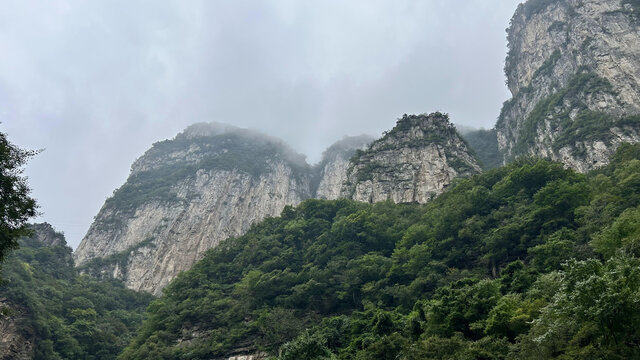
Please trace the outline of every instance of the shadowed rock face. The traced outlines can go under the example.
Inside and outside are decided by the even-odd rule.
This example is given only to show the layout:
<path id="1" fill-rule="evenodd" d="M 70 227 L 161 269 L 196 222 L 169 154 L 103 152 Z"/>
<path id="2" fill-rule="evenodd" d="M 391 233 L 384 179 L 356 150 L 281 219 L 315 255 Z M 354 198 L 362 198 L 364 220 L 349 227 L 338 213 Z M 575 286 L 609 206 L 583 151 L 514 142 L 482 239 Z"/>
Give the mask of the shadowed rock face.
<path id="1" fill-rule="evenodd" d="M 347 171 L 347 179 L 342 188 L 342 196 L 365 202 L 373 202 L 391 200 L 397 203 L 410 202 L 426 203 L 434 197 L 442 193 L 455 177 L 472 175 L 481 171 L 480 166 L 445 114 L 434 113 L 429 115 L 406 115 L 398 121 L 395 127 L 380 139 L 373 142 L 367 150 L 356 153 Z"/>
<path id="2" fill-rule="evenodd" d="M 204 253 L 225 238 L 242 234 L 253 224 L 269 216 L 278 216 L 286 205 L 295 205 L 310 196 L 310 170 L 303 157 L 295 153 L 278 140 L 250 131 L 219 125 L 198 124 L 189 128 L 172 140 L 157 143 L 133 164 L 128 181 L 106 201 L 74 255 L 76 263 L 82 270 L 95 276 L 119 278 L 130 288 L 158 294 L 178 273 L 190 268 Z"/>
<path id="3" fill-rule="evenodd" d="M 621 142 L 637 142 L 640 138 L 640 43 L 640 9 L 634 9 L 631 1 L 609 0 L 531 0 L 518 7 L 508 30 L 509 51 L 505 66 L 507 82 L 513 97 L 504 105 L 496 127 L 499 146 L 506 162 L 520 155 L 540 156 L 563 162 L 568 166 L 583 172 L 605 165 Z"/>
<path id="4" fill-rule="evenodd" d="M 33 359 L 34 353 L 34 330 L 28 326 L 28 316 L 24 309 L 9 302 L 6 299 L 0 298 L 0 360 L 28 360 Z"/>

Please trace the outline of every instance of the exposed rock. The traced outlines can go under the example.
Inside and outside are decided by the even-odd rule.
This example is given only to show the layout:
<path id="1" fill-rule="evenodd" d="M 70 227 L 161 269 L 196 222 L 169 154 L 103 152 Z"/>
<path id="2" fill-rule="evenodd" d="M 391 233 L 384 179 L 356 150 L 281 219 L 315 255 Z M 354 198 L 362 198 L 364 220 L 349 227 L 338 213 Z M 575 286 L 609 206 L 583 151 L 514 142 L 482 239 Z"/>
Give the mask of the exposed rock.
<path id="1" fill-rule="evenodd" d="M 134 163 L 128 181 L 106 201 L 74 255 L 76 264 L 82 272 L 101 278 L 118 278 L 129 288 L 158 294 L 179 273 L 190 268 L 209 249 L 213 248 L 223 239 L 243 234 L 255 223 L 267 217 L 278 216 L 286 205 L 295 205 L 312 196 L 331 200 L 344 195 L 362 201 L 376 201 L 390 199 L 397 202 L 423 202 L 442 192 L 454 177 L 478 172 L 480 168 L 444 114 L 426 116 L 405 116 L 391 132 L 364 151 L 371 138 L 365 136 L 347 137 L 328 148 L 320 164 L 313 169 L 298 155 L 280 141 L 255 132 L 219 124 L 195 124 L 171 140 L 158 142 Z M 383 165 L 384 172 L 376 173 L 368 181 L 357 181 L 373 163 Z M 358 152 L 356 164 L 348 162 Z"/>
<path id="2" fill-rule="evenodd" d="M 28 318 L 26 311 L 22 308 L 13 304 L 6 299 L 0 298 L 0 360 L 24 360 L 33 359 L 34 353 L 34 332 L 32 328 L 26 325 Z"/>
<path id="3" fill-rule="evenodd" d="M 518 7 L 508 30 L 509 52 L 506 61 L 505 70 L 512 99 L 505 103 L 496 127 L 499 147 L 506 161 L 520 155 L 532 155 L 552 158 L 582 172 L 604 165 L 621 142 L 636 142 L 640 140 L 640 52 L 639 9 L 634 9 L 630 1 L 610 0 L 531 0 Z"/>
<path id="4" fill-rule="evenodd" d="M 391 200 L 397 203 L 412 202 L 425 203 L 444 191 L 454 178 L 479 173 L 481 169 L 478 163 L 445 114 L 435 113 L 428 115 L 404 115 L 397 123 L 395 127 L 381 138 L 372 143 L 367 150 L 357 152 L 347 171 L 347 179 L 342 189 L 342 195 L 358 201 L 373 202 Z"/>
<path id="5" fill-rule="evenodd" d="M 45 223 L 33 224 L 28 227 L 33 231 L 32 239 L 33 239 L 41 243 L 45 246 L 66 246 L 67 244 L 63 234 L 55 231 L 53 227 L 49 223 Z"/>
<path id="6" fill-rule="evenodd" d="M 347 171 L 349 167 L 350 160 L 355 154 L 357 150 L 365 150 L 370 143 L 375 139 L 365 135 L 360 136 L 346 137 L 330 146 L 323 154 L 321 162 L 316 167 L 318 172 L 317 177 L 318 184 L 315 193 L 315 197 L 321 199 L 334 200 L 340 197 L 343 184 L 347 179 Z"/>
<path id="7" fill-rule="evenodd" d="M 242 355 L 232 356 L 227 359 L 229 360 L 261 360 L 266 359 L 269 357 L 267 353 L 254 353 L 256 354 Z"/>
<path id="8" fill-rule="evenodd" d="M 302 156 L 296 154 L 278 140 L 254 132 L 216 124 L 209 127 L 204 123 L 189 128 L 174 139 L 157 143 L 133 164 L 128 181 L 106 201 L 75 253 L 76 264 L 84 271 L 94 275 L 121 279 L 127 287 L 157 294 L 179 273 L 190 268 L 205 252 L 226 238 L 243 234 L 253 224 L 269 216 L 278 216 L 286 205 L 295 205 L 310 196 L 310 169 Z"/>

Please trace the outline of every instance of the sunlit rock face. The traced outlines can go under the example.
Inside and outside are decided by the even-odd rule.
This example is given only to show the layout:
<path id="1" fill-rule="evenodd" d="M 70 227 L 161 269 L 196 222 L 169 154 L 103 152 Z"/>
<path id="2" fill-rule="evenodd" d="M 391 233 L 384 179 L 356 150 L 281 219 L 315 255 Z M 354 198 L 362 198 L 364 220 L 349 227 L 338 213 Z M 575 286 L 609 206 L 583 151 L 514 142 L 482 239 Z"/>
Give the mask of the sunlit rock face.
<path id="1" fill-rule="evenodd" d="M 280 141 L 255 132 L 216 124 L 197 124 L 187 129 L 174 139 L 157 143 L 134 163 L 128 181 L 106 201 L 74 255 L 76 263 L 82 270 L 95 276 L 120 279 L 131 289 L 146 291 L 157 294 L 179 273 L 190 268 L 205 252 L 226 238 L 243 234 L 252 225 L 269 216 L 278 216 L 286 205 L 294 205 L 311 196 L 311 172 L 303 157 L 295 153 Z"/>
<path id="2" fill-rule="evenodd" d="M 479 173 L 481 169 L 477 161 L 445 114 L 435 113 L 427 115 L 406 115 L 399 119 L 395 127 L 370 145 L 366 150 L 356 152 L 347 170 L 347 181 L 342 185 L 341 196 L 364 202 L 375 202 L 389 200 L 398 203 L 414 202 L 425 203 L 444 191 L 454 178 Z"/>
<path id="3" fill-rule="evenodd" d="M 605 165 L 621 142 L 637 142 L 640 138 L 640 32 L 640 8 L 633 8 L 637 2 L 616 0 L 531 0 L 518 7 L 508 30 L 509 53 L 505 63 L 505 71 L 512 98 L 504 104 L 496 127 L 499 146 L 505 162 L 522 155 L 540 156 L 563 162 L 568 166 L 582 172 Z"/>

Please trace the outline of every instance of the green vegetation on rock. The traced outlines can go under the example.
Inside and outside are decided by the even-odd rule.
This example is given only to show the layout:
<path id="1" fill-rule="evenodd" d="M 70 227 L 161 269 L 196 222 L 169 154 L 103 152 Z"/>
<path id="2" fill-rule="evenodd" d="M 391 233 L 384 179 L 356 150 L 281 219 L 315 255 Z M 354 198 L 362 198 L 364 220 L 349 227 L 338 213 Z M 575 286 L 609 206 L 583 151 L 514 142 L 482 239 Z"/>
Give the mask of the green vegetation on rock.
<path id="1" fill-rule="evenodd" d="M 640 124 L 640 116 L 633 116 L 617 117 L 608 113 L 590 110 L 584 102 L 587 97 L 605 94 L 614 94 L 610 82 L 590 72 L 580 72 L 570 80 L 568 86 L 560 90 L 537 103 L 522 125 L 514 151 L 517 156 L 527 154 L 528 149 L 535 145 L 538 130 L 546 126 L 544 122 L 548 121 L 552 132 L 556 133 L 552 146 L 555 152 L 565 146 L 572 146 L 574 153 L 580 151 L 579 146 L 574 146 L 579 143 L 599 140 L 608 144 L 615 135 L 611 132 L 612 128 L 617 127 L 624 131 L 626 127 L 637 128 Z"/>
<path id="2" fill-rule="evenodd" d="M 144 170 L 132 173 L 125 183 L 113 193 L 112 197 L 106 200 L 105 205 L 120 212 L 129 213 L 146 203 L 157 202 L 168 203 L 184 201 L 188 199 L 179 199 L 173 188 L 182 181 L 194 178 L 198 171 L 220 170 L 235 171 L 256 178 L 271 171 L 274 164 L 280 160 L 292 168 L 293 175 L 299 177 L 308 176 L 310 169 L 303 156 L 296 154 L 281 142 L 250 132 L 237 131 L 213 136 L 189 138 L 180 135 L 174 139 L 157 142 L 144 156 L 146 162 L 159 162 Z M 104 226 L 113 225 L 109 222 L 117 223 L 121 216 L 112 213 L 107 219 L 103 219 Z M 184 161 L 177 161 L 166 157 L 177 152 L 183 152 Z M 187 153 L 195 159 L 188 160 Z"/>
<path id="3" fill-rule="evenodd" d="M 498 148 L 497 131 L 493 129 L 488 130 L 482 129 L 464 132 L 462 135 L 464 139 L 477 156 L 485 170 L 492 169 L 498 167 L 502 164 L 502 156 Z"/>

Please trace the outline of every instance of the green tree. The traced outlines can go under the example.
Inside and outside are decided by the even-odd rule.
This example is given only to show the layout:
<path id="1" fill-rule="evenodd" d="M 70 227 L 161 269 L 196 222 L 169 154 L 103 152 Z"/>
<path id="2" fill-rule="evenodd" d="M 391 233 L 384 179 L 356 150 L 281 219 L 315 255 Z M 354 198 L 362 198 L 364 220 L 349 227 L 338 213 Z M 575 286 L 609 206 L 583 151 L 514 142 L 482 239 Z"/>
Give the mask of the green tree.
<path id="1" fill-rule="evenodd" d="M 9 251 L 17 246 L 17 239 L 21 236 L 25 236 L 28 232 L 26 225 L 27 220 L 36 215 L 37 206 L 35 200 L 30 197 L 30 189 L 27 183 L 27 179 L 23 174 L 23 167 L 30 157 L 34 156 L 38 152 L 24 150 L 19 148 L 8 141 L 6 134 L 0 132 L 0 261 L 3 260 Z"/>

